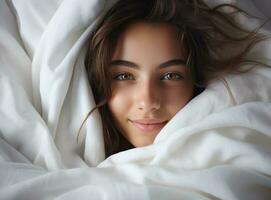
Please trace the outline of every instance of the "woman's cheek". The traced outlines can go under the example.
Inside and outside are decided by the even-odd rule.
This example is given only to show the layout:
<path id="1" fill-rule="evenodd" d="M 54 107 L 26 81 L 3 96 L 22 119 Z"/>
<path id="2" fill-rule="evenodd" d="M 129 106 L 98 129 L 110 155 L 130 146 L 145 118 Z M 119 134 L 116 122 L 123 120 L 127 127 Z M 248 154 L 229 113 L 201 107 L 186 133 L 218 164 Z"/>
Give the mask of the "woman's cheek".
<path id="1" fill-rule="evenodd" d="M 174 114 L 176 113 L 186 105 L 191 99 L 193 95 L 193 89 L 191 88 L 175 88 L 173 89 L 168 89 L 163 97 L 164 102 L 163 103 L 163 104 L 168 106 L 168 110 L 170 110 L 170 113 Z"/>
<path id="2" fill-rule="evenodd" d="M 127 87 L 115 86 L 113 87 L 112 88 L 112 95 L 110 99 L 109 100 L 109 106 L 111 110 L 113 113 L 118 112 L 125 112 L 128 110 L 130 102 L 131 95 Z"/>

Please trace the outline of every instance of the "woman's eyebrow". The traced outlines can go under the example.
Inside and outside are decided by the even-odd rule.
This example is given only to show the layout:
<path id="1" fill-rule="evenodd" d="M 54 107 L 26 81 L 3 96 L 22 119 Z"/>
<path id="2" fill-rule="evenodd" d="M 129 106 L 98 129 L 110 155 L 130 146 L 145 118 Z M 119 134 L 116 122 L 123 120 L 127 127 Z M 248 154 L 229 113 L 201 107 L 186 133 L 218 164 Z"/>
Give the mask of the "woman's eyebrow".
<path id="1" fill-rule="evenodd" d="M 140 66 L 135 63 L 125 60 L 121 60 L 119 59 L 117 60 L 113 60 L 110 64 L 110 66 L 117 66 L 119 65 L 133 68 L 138 69 L 140 69 Z M 169 60 L 159 65 L 159 69 L 164 68 L 176 65 L 186 65 L 186 61 L 182 59 L 171 59 L 173 60 Z"/>

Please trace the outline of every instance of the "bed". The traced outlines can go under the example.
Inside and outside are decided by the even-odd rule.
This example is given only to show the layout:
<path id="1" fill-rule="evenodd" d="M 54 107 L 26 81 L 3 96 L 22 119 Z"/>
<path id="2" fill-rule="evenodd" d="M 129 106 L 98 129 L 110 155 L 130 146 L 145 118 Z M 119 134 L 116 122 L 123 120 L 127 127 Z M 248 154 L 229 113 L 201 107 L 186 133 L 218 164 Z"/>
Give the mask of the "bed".
<path id="1" fill-rule="evenodd" d="M 81 124 L 89 111 L 95 106 L 92 92 L 88 84 L 84 66 L 84 59 L 86 51 L 85 43 L 91 30 L 101 15 L 117 1 L 93 0 L 89 1 L 79 0 L 30 0 L 26 1 L 16 0 L 1 0 L 0 5 L 0 180 L 0 199 L 45 199 L 111 199 L 136 199 L 174 200 L 187 199 L 244 199 L 248 200 L 271 199 L 271 69 L 261 66 L 241 76 L 230 75 L 221 80 L 213 81 L 202 94 L 196 97 L 169 122 L 158 135 L 153 145 L 121 152 L 105 159 L 100 116 L 96 111 L 90 116 L 77 139 L 77 134 Z M 259 44 L 250 54 L 251 58 L 271 64 L 271 44 L 268 40 Z M 221 0 L 215 3 L 232 2 L 248 9 L 257 16 L 267 17 L 262 8 L 271 5 L 260 6 L 261 2 L 246 0 L 236 2 Z M 260 21 L 241 18 L 240 22 L 247 26 L 256 26 Z M 268 34 L 270 25 L 267 23 L 262 31 Z"/>

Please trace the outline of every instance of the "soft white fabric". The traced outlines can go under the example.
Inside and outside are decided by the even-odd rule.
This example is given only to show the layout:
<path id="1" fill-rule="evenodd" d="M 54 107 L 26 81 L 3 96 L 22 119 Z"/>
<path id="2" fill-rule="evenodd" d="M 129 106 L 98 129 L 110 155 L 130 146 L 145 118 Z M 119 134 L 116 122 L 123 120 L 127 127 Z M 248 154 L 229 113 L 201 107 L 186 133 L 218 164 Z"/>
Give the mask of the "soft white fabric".
<path id="1" fill-rule="evenodd" d="M 133 149 L 116 154 L 105 160 L 100 115 L 96 112 L 90 116 L 80 134 L 77 143 L 77 134 L 80 126 L 88 112 L 95 106 L 91 90 L 88 85 L 83 63 L 85 52 L 85 45 L 88 35 L 98 19 L 115 1 L 97 0 L 26 0 L 1 0 L 0 5 L 0 153 L 0 199 L 111 199 L 147 199 L 161 200 L 166 199 L 178 200 L 183 199 L 256 199 L 270 199 L 271 193 L 271 68 L 259 67 L 243 75 L 233 75 L 212 82 L 203 93 L 194 99 L 177 114 L 158 135 L 153 145 Z M 250 57 L 271 64 L 271 42 L 266 40 L 251 52 Z M 244 25 L 250 26 L 252 22 L 242 18 Z"/>

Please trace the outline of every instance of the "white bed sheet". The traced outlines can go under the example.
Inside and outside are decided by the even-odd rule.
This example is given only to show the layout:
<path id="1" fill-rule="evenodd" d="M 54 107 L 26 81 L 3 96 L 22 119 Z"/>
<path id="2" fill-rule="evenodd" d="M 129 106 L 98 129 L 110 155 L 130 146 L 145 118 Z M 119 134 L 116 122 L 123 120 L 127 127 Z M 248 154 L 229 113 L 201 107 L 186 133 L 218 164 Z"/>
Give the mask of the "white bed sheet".
<path id="1" fill-rule="evenodd" d="M 100 117 L 97 112 L 90 116 L 77 142 L 77 132 L 88 111 L 94 106 L 94 100 L 86 78 L 83 62 L 85 51 L 85 43 L 89 33 L 98 17 L 109 8 L 115 1 L 97 0 L 50 0 L 46 1 L 34 0 L 23 1 L 19 0 L 2 0 L 0 4 L 0 170 L 0 199 L 153 199 L 157 200 L 166 199 L 268 199 L 271 195 L 271 76 L 271 69 L 262 67 L 241 76 L 228 76 L 223 80 L 214 81 L 202 94 L 194 99 L 172 119 L 159 134 L 153 145 L 133 149 L 116 154 L 105 160 Z M 270 64 L 271 42 L 266 40 L 251 52 L 250 57 L 264 61 Z M 258 23 L 241 19 L 244 25 L 250 26 Z"/>

